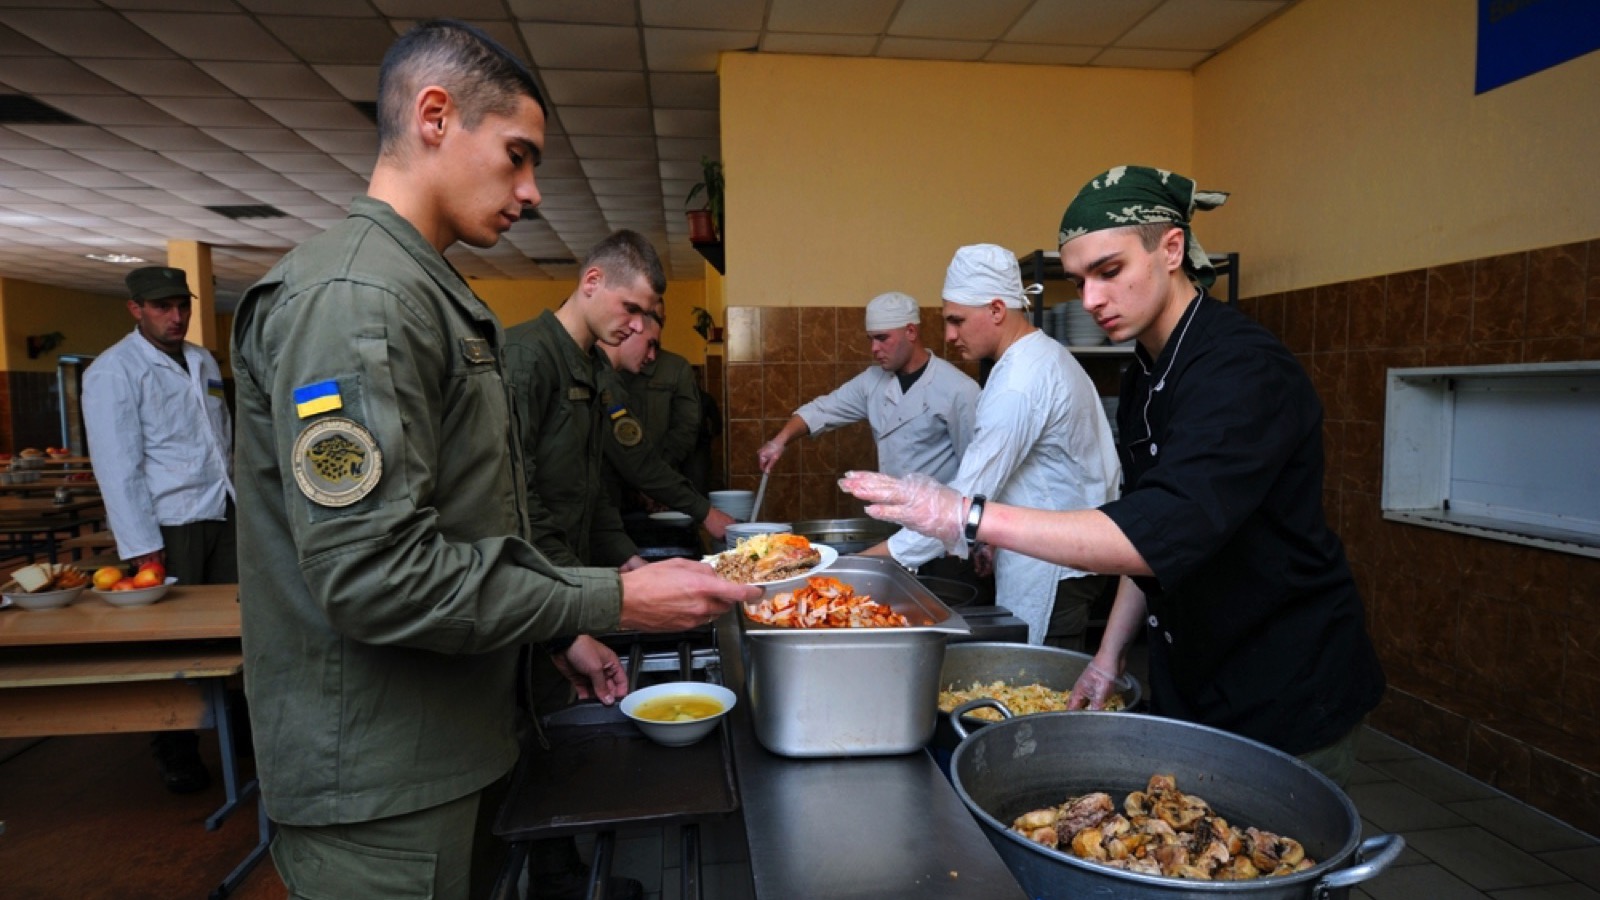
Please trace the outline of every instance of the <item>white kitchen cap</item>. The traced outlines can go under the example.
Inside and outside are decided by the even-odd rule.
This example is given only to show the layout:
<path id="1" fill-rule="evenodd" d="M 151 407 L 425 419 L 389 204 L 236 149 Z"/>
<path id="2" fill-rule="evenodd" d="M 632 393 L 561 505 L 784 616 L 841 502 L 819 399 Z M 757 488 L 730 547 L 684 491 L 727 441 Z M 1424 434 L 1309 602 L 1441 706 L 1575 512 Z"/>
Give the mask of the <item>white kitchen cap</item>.
<path id="1" fill-rule="evenodd" d="M 917 301 L 909 295 L 899 292 L 888 292 L 874 298 L 866 305 L 865 328 L 868 333 L 876 333 L 920 323 L 920 314 Z"/>
<path id="2" fill-rule="evenodd" d="M 984 306 L 996 299 L 1002 300 L 1007 308 L 1028 309 L 1031 305 L 1028 295 L 1042 293 L 1042 285 L 1035 284 L 1024 290 L 1016 257 L 1003 247 L 991 244 L 977 244 L 959 248 L 948 269 L 942 294 L 943 300 L 966 306 Z"/>

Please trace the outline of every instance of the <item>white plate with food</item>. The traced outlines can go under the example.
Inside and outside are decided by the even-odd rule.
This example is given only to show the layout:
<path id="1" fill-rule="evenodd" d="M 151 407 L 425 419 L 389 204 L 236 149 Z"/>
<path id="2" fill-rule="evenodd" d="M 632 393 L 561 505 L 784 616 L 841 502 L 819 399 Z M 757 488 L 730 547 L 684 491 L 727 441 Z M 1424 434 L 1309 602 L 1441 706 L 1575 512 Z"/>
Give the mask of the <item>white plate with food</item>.
<path id="1" fill-rule="evenodd" d="M 739 583 L 767 586 L 796 581 L 821 572 L 836 562 L 840 555 L 834 547 L 812 543 L 802 536 L 787 533 L 754 535 L 739 541 L 734 547 L 721 553 L 705 557 L 703 561 L 713 566 L 724 578 Z"/>
<path id="2" fill-rule="evenodd" d="M 12 574 L 12 578 L 0 587 L 0 594 L 9 606 L 14 604 L 24 609 L 33 610 L 55 609 L 72 603 L 89 584 L 89 577 L 74 566 L 49 563 L 39 563 L 22 567 Z"/>

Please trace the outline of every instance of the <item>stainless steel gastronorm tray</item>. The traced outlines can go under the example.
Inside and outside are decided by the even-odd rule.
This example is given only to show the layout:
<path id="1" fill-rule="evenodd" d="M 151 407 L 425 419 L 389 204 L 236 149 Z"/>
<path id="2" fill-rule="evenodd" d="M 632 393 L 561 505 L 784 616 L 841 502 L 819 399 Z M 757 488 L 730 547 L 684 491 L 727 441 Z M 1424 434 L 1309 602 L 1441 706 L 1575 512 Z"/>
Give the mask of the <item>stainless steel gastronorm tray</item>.
<path id="1" fill-rule="evenodd" d="M 947 637 L 970 633 L 964 619 L 891 559 L 845 556 L 824 573 L 906 616 L 912 625 L 901 628 L 857 629 L 791 629 L 758 623 L 740 613 L 741 647 L 747 673 L 747 692 L 757 737 L 768 750 L 789 757 L 905 754 L 922 748 L 930 738 L 936 723 L 938 683 Z"/>

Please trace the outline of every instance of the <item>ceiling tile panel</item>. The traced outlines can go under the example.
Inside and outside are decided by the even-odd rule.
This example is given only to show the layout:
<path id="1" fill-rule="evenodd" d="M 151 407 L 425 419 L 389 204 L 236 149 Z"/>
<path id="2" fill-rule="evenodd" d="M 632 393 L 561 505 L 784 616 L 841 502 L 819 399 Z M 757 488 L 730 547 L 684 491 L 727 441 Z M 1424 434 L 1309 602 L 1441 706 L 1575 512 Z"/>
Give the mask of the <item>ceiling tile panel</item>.
<path id="1" fill-rule="evenodd" d="M 595 25 L 535 24 L 521 23 L 520 28 L 532 56 L 532 63 L 542 68 L 640 71 L 645 67 L 638 32 L 633 28 Z"/>
<path id="2" fill-rule="evenodd" d="M 1210 55 L 1205 51 L 1184 51 L 1153 49 L 1146 50 L 1111 48 L 1098 55 L 1093 62 L 1094 66 L 1109 67 L 1153 69 L 1191 70 Z"/>
<path id="3" fill-rule="evenodd" d="M 328 157 L 322 154 L 310 153 L 287 153 L 253 152 L 248 154 L 268 170 L 284 174 L 309 175 L 323 173 L 343 174 L 330 165 Z"/>
<path id="4" fill-rule="evenodd" d="M 877 36 L 886 32 L 891 17 L 901 0 L 772 0 L 766 27 L 773 32 L 792 32 L 818 34 Z"/>
<path id="5" fill-rule="evenodd" d="M 225 150 L 224 145 L 195 128 L 184 127 L 168 128 L 151 128 L 135 126 L 117 126 L 106 129 L 141 147 L 157 151 L 174 150 Z"/>
<path id="6" fill-rule="evenodd" d="M 284 126 L 294 129 L 360 130 L 374 127 L 369 119 L 350 103 L 341 101 L 287 100 L 262 99 L 251 101 L 253 105 Z"/>
<path id="7" fill-rule="evenodd" d="M 560 110 L 561 119 L 569 136 L 590 135 L 623 136 L 648 138 L 653 132 L 652 118 L 648 110 L 643 108 L 597 107 L 562 106 Z"/>
<path id="8" fill-rule="evenodd" d="M 682 28 L 759 30 L 763 25 L 765 0 L 721 0 L 715 3 L 698 2 L 694 0 L 640 0 L 641 21 L 647 26 Z"/>
<path id="9" fill-rule="evenodd" d="M 208 152 L 168 151 L 165 155 L 179 164 L 196 172 L 205 172 L 208 178 L 218 173 L 227 172 L 263 172 L 265 167 L 245 154 L 232 151 Z"/>
<path id="10" fill-rule="evenodd" d="M 990 62 L 1038 64 L 1070 66 L 1087 65 L 1101 50 L 1097 47 L 1080 47 L 1045 44 L 1007 43 L 995 43 L 983 60 Z"/>
<path id="11" fill-rule="evenodd" d="M 1040 0 L 1027 10 L 1004 36 L 1006 40 L 1022 43 L 1055 44 L 1102 47 L 1110 44 L 1126 33 L 1164 0 L 1119 0 L 1111 4 L 1100 0 Z"/>
<path id="12" fill-rule="evenodd" d="M 721 31 L 644 28 L 646 58 L 652 71 L 701 72 L 716 72 L 720 52 L 754 50 L 759 44 L 759 31 Z"/>
<path id="13" fill-rule="evenodd" d="M 887 30 L 888 35 L 917 38 L 939 38 L 955 40 L 995 40 L 1005 34 L 1032 0 L 987 0 L 979 4 L 966 0 L 903 0 Z"/>
<path id="14" fill-rule="evenodd" d="M 371 65 L 314 65 L 313 69 L 326 80 L 344 99 L 356 101 L 374 101 L 376 97 L 379 67 L 376 63 Z"/>
<path id="15" fill-rule="evenodd" d="M 294 56 L 284 45 L 251 17 L 243 14 L 216 15 L 155 12 L 129 12 L 129 19 L 183 56 L 192 60 L 275 61 L 294 62 Z"/>
<path id="16" fill-rule="evenodd" d="M 226 99 L 216 98 L 171 98 L 157 97 L 150 100 L 154 105 L 185 123 L 196 126 L 241 127 L 270 127 L 277 124 L 274 119 L 247 101 L 239 98 Z"/>
<path id="17" fill-rule="evenodd" d="M 375 127 L 364 130 L 326 130 L 304 129 L 299 131 L 299 136 L 316 148 L 328 153 L 358 153 L 376 156 L 378 148 L 378 140 Z"/>
<path id="18" fill-rule="evenodd" d="M 135 145 L 101 128 L 85 125 L 80 126 L 58 125 L 16 125 L 12 126 L 17 133 L 53 147 L 77 151 L 86 150 L 134 149 Z"/>
<path id="19" fill-rule="evenodd" d="M 89 161 L 106 168 L 121 172 L 150 171 L 171 171 L 180 168 L 177 163 L 160 154 L 146 150 L 112 150 L 108 151 L 92 150 L 80 150 L 75 152 Z"/>
<path id="20" fill-rule="evenodd" d="M 81 187 L 95 189 L 142 186 L 141 182 L 121 173 L 97 167 L 84 167 L 81 163 L 77 169 L 53 171 L 50 173 L 71 184 Z"/>
<path id="21" fill-rule="evenodd" d="M 103 10 L 58 9 L 32 9 L 0 10 L 0 22 L 55 52 L 71 57 L 111 56 L 129 58 L 171 58 L 172 51 L 117 13 Z"/>
<path id="22" fill-rule="evenodd" d="M 605 106 L 642 107 L 646 105 L 650 96 L 647 89 L 647 82 L 643 72 L 615 72 L 584 70 L 550 69 L 540 69 L 540 79 L 549 94 L 549 100 L 564 112 L 568 106 Z"/>
<path id="23" fill-rule="evenodd" d="M 53 94 L 72 95 L 84 94 L 125 95 L 123 90 L 72 61 L 58 57 L 24 57 L 6 58 L 0 74 L 7 85 L 31 95 Z"/>
<path id="24" fill-rule="evenodd" d="M 317 149 L 295 132 L 285 128 L 202 128 L 204 132 L 235 150 L 246 152 L 313 153 Z"/>
<path id="25" fill-rule="evenodd" d="M 395 37 L 392 27 L 382 20 L 359 18 L 331 18 L 288 16 L 264 16 L 261 23 L 306 62 L 330 64 L 378 64 Z"/>
<path id="26" fill-rule="evenodd" d="M 880 41 L 878 36 L 796 34 L 792 33 L 768 33 L 763 38 L 761 48 L 764 52 L 816 55 L 852 56 L 871 56 Z"/>
<path id="27" fill-rule="evenodd" d="M 33 56 L 44 55 L 50 55 L 51 50 L 9 28 L 0 23 L 0 58 L 23 55 Z"/>
<path id="28" fill-rule="evenodd" d="M 45 171 L 83 166 L 83 161 L 69 152 L 58 149 L 13 149 L 0 149 L 0 159 L 21 167 Z"/>
<path id="29" fill-rule="evenodd" d="M 508 7 L 515 18 L 533 21 L 620 25 L 632 26 L 637 23 L 635 0 L 509 0 Z"/>
<path id="30" fill-rule="evenodd" d="M 372 5 L 385 15 L 398 18 L 425 19 L 440 15 L 440 3 L 436 0 L 371 0 Z M 465 20 L 502 18 L 507 14 L 503 0 L 451 0 L 449 16 Z"/>
<path id="31" fill-rule="evenodd" d="M 720 135 L 720 116 L 716 111 L 706 110 L 656 109 L 654 116 L 654 132 L 664 137 L 702 137 L 715 138 Z"/>
<path id="32" fill-rule="evenodd" d="M 990 43 L 896 37 L 884 38 L 879 47 L 879 56 L 893 58 L 962 61 L 976 61 L 982 59 L 990 47 Z"/>
<path id="33" fill-rule="evenodd" d="M 199 67 L 228 89 L 243 97 L 257 99 L 266 98 L 312 100 L 336 100 L 343 97 L 329 82 L 309 66 L 296 63 L 264 63 L 209 61 L 200 63 Z"/>
<path id="34" fill-rule="evenodd" d="M 581 159 L 653 159 L 655 155 L 655 141 L 648 137 L 633 138 L 628 137 L 580 136 L 573 136 L 568 139 Z"/>
<path id="35" fill-rule="evenodd" d="M 1116 42 L 1117 47 L 1208 51 L 1227 44 L 1236 36 L 1243 34 L 1283 8 L 1283 4 L 1274 0 L 1168 0 Z"/>
<path id="36" fill-rule="evenodd" d="M 179 12 L 234 12 L 239 4 L 232 0 L 100 0 L 104 5 L 121 10 L 137 10 Z"/>
<path id="37" fill-rule="evenodd" d="M 265 15 L 291 15 L 342 17 L 370 17 L 373 11 L 370 0 L 237 0 L 238 5 L 254 13 Z"/>
<path id="38" fill-rule="evenodd" d="M 644 198 L 659 207 L 661 198 L 659 182 L 652 178 L 605 178 L 591 176 L 590 181 L 595 198 L 626 196 Z"/>
<path id="39" fill-rule="evenodd" d="M 93 122 L 100 125 L 177 126 L 182 124 L 169 114 L 140 99 L 125 95 L 118 96 L 104 95 L 82 95 L 66 96 L 42 94 L 36 98 L 86 122 Z"/>
<path id="40" fill-rule="evenodd" d="M 601 189 L 602 179 L 646 179 L 650 185 L 657 185 L 656 174 L 656 162 L 652 160 L 588 160 L 581 163 L 582 172 L 594 183 L 594 190 L 598 193 Z"/>
<path id="41" fill-rule="evenodd" d="M 80 59 L 83 66 L 132 94 L 147 97 L 197 97 L 206 98 L 235 97 L 234 93 L 193 64 L 183 60 Z"/>
<path id="42" fill-rule="evenodd" d="M 650 96 L 656 108 L 671 108 L 716 110 L 720 109 L 720 86 L 716 73 L 651 73 L 649 77 Z"/>
<path id="43" fill-rule="evenodd" d="M 698 167 L 698 161 L 704 157 L 720 158 L 720 138 L 661 138 L 656 142 L 661 159 L 694 160 Z"/>

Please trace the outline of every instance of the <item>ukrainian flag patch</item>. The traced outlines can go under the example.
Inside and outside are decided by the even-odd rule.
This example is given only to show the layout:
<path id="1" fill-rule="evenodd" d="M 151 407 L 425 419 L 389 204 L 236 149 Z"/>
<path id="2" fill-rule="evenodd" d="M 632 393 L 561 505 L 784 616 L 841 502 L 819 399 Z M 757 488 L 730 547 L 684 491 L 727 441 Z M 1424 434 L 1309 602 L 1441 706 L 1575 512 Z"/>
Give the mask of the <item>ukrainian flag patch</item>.
<path id="1" fill-rule="evenodd" d="M 613 405 L 608 411 L 609 418 L 614 421 L 627 415 L 628 411 L 624 405 Z"/>
<path id="2" fill-rule="evenodd" d="M 342 400 L 337 382 L 332 379 L 295 388 L 293 397 L 298 417 L 302 419 L 314 415 L 342 408 Z"/>

